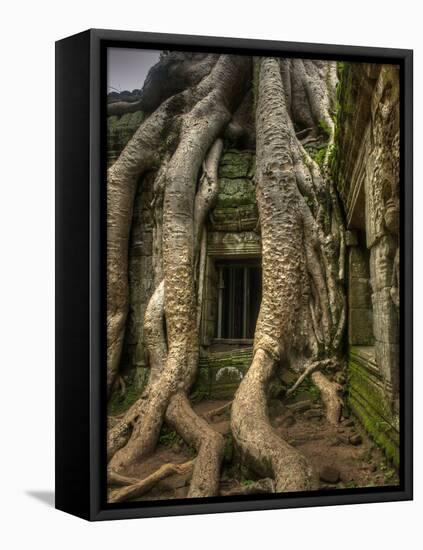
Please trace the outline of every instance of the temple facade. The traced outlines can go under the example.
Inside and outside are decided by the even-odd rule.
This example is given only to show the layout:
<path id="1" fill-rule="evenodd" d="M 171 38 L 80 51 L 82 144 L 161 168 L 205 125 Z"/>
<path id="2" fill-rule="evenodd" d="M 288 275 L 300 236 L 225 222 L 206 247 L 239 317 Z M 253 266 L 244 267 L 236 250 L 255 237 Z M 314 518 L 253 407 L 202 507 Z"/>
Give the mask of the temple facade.
<path id="1" fill-rule="evenodd" d="M 345 404 L 394 464 L 399 464 L 399 203 L 399 75 L 397 67 L 387 65 L 347 64 L 340 67 L 339 104 L 343 106 L 337 115 L 333 161 L 333 173 L 345 215 L 347 253 L 346 257 L 348 314 L 345 348 L 347 363 L 345 382 Z M 202 240 L 200 261 L 204 263 L 204 279 L 199 282 L 201 304 L 199 373 L 192 392 L 198 397 L 227 398 L 233 395 L 251 362 L 254 331 L 261 298 L 261 239 L 254 184 L 255 151 L 225 148 L 219 167 L 219 192 L 216 204 L 210 214 Z M 130 311 L 120 370 L 131 389 L 125 393 L 130 398 L 139 395 L 148 377 L 148 361 L 143 342 L 143 322 L 146 306 L 155 287 L 153 237 L 156 227 L 151 205 L 153 198 L 153 181 L 147 175 L 136 196 L 129 255 Z M 111 165 L 143 119 L 142 111 L 108 118 L 108 160 Z M 288 386 L 295 376 L 287 371 L 281 383 Z"/>

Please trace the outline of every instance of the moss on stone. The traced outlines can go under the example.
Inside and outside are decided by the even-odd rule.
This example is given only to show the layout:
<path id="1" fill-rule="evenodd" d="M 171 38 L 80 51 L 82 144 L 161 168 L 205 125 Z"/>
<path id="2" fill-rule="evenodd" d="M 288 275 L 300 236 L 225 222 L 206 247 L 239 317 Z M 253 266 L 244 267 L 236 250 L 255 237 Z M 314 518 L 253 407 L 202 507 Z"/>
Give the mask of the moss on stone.
<path id="1" fill-rule="evenodd" d="M 126 411 L 140 396 L 146 385 L 149 374 L 149 368 L 135 368 L 130 370 L 128 374 L 123 375 L 123 380 L 125 384 L 125 390 L 124 394 L 117 383 L 113 392 L 108 403 L 108 414 L 113 415 L 118 415 Z"/>
<path id="2" fill-rule="evenodd" d="M 219 399 L 232 398 L 235 392 L 246 373 L 251 363 L 252 357 L 252 351 L 250 348 L 245 350 L 238 349 L 227 352 L 222 352 L 210 353 L 200 359 L 198 374 L 193 387 L 193 395 L 197 400 L 202 398 Z"/>
<path id="3" fill-rule="evenodd" d="M 238 178 L 234 179 L 226 178 L 221 178 L 219 181 L 219 192 L 216 205 L 216 208 L 221 208 L 234 207 L 242 205 L 254 204 L 256 202 L 255 195 L 255 189 L 252 181 L 246 178 Z"/>
<path id="4" fill-rule="evenodd" d="M 107 119 L 107 131 L 108 149 L 109 161 L 111 162 L 115 160 L 131 138 L 144 119 L 145 115 L 141 110 L 133 113 L 127 113 L 119 117 L 117 116 L 109 116 Z"/>
<path id="5" fill-rule="evenodd" d="M 364 406 L 355 397 L 353 393 L 349 393 L 348 398 L 348 403 L 353 413 L 358 419 L 368 433 L 379 447 L 383 450 L 386 457 L 397 467 L 400 465 L 400 457 L 399 446 L 388 437 L 384 432 L 379 429 L 378 422 L 375 416 L 371 414 L 369 409 Z"/>
<path id="6" fill-rule="evenodd" d="M 224 153 L 222 156 L 219 167 L 219 178 L 244 178 L 251 175 L 251 167 L 254 166 L 253 154 L 246 151 L 239 151 L 231 150 Z"/>
<path id="7" fill-rule="evenodd" d="M 360 355 L 359 351 L 352 347 L 349 354 L 347 402 L 353 414 L 357 417 L 371 437 L 384 452 L 388 459 L 392 461 L 395 466 L 399 466 L 399 433 L 396 427 L 397 422 L 391 410 L 386 396 L 383 391 L 380 378 L 373 365 L 366 365 L 366 360 Z"/>

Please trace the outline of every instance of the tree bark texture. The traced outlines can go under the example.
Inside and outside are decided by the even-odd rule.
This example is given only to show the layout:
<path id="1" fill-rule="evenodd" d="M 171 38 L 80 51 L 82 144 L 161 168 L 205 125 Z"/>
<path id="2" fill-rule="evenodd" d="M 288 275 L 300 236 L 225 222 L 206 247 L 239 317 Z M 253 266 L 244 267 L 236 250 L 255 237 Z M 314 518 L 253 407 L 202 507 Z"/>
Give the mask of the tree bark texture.
<path id="1" fill-rule="evenodd" d="M 344 270 L 344 231 L 341 211 L 327 162 L 333 140 L 336 67 L 332 62 L 218 55 L 166 53 L 147 78 L 138 105 L 147 116 L 109 171 L 107 183 L 107 380 L 110 393 L 118 372 L 128 308 L 128 247 L 135 194 L 146 176 L 153 174 L 155 220 L 153 250 L 155 288 L 144 317 L 144 339 L 150 366 L 150 377 L 143 395 L 116 421 L 109 424 L 108 437 L 109 480 L 124 480 L 123 473 L 155 451 L 163 420 L 197 451 L 188 497 L 218 496 L 224 438 L 193 411 L 187 395 L 198 372 L 199 334 L 206 248 L 205 225 L 208 213 L 214 206 L 218 190 L 218 165 L 225 143 L 239 142 L 256 148 L 256 194 L 260 221 L 263 282 L 261 306 L 255 332 L 253 361 L 235 396 L 231 414 L 232 433 L 242 461 L 263 477 L 274 479 L 276 492 L 311 489 L 312 470 L 303 455 L 274 433 L 267 416 L 268 386 L 288 365 L 299 373 L 297 385 L 308 375 L 321 392 L 329 421 L 336 424 L 340 415 L 340 387 L 329 379 L 326 370 L 338 368 L 345 321 Z M 177 466 L 169 465 L 150 479 L 135 482 L 113 494 L 114 502 L 137 497 Z M 307 153 L 306 143 L 323 138 L 328 148 L 324 163 L 320 165 Z M 130 113 L 134 105 L 110 104 L 109 114 Z"/>

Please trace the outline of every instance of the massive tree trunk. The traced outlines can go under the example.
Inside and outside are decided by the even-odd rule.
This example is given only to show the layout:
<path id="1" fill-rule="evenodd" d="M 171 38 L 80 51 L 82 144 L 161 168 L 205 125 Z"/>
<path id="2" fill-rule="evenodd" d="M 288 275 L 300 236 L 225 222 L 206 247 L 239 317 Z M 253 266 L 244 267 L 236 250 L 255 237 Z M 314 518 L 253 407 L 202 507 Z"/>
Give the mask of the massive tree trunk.
<path id="1" fill-rule="evenodd" d="M 339 344 L 336 333 L 343 327 L 343 292 L 339 283 L 342 229 L 334 218 L 331 223 L 319 218 L 320 210 L 327 209 L 331 193 L 331 184 L 298 141 L 293 122 L 297 119 L 315 129 L 316 121 L 325 120 L 330 132 L 334 130 L 329 114 L 330 101 L 326 75 L 331 66 L 323 66 L 323 71 L 312 62 L 297 60 L 281 66 L 277 59 L 268 58 L 258 61 L 258 97 L 256 113 L 257 152 L 256 191 L 260 217 L 262 240 L 263 296 L 255 334 L 253 362 L 236 395 L 232 409 L 232 427 L 234 436 L 246 462 L 266 476 L 271 476 L 275 479 L 277 491 L 302 490 L 310 488 L 311 472 L 303 456 L 275 435 L 267 417 L 267 389 L 277 369 L 289 364 L 303 363 L 303 368 L 313 360 L 315 372 L 319 367 L 319 358 L 326 367 L 330 357 L 336 365 Z M 329 421 L 336 423 L 340 418 L 341 402 L 337 394 L 339 387 L 316 373 L 311 376 L 323 393 Z M 297 116 L 292 120 L 288 106 Z"/>
<path id="2" fill-rule="evenodd" d="M 153 94 L 147 85 L 144 99 L 154 111 L 146 118 L 108 173 L 108 384 L 110 389 L 118 371 L 128 306 L 127 263 L 133 204 L 136 191 L 146 172 L 155 172 L 155 265 L 156 287 L 146 310 L 144 331 L 151 373 L 145 393 L 108 431 L 109 473 L 116 477 L 154 451 L 163 421 L 177 431 L 187 443 L 197 450 L 189 496 L 209 496 L 218 494 L 224 440 L 204 419 L 197 416 L 189 403 L 188 392 L 196 376 L 199 352 L 198 326 L 201 307 L 205 246 L 204 223 L 217 194 L 217 168 L 225 139 L 254 143 L 254 131 L 246 113 L 251 110 L 252 58 L 222 55 L 192 59 L 193 74 L 187 80 L 185 59 L 174 88 L 167 86 L 162 104 L 151 104 Z M 303 490 L 311 487 L 311 469 L 303 456 L 274 432 L 267 417 L 268 386 L 274 377 L 289 365 L 302 380 L 308 373 L 322 393 L 330 422 L 337 423 L 340 413 L 339 387 L 320 371 L 339 367 L 339 353 L 345 320 L 343 281 L 343 226 L 337 198 L 326 167 L 334 130 L 331 112 L 334 103 L 335 63 L 266 58 L 255 59 L 256 135 L 256 191 L 262 239 L 263 296 L 255 334 L 253 361 L 236 394 L 232 409 L 232 432 L 242 460 L 260 475 L 274 478 L 277 491 Z M 320 167 L 310 156 L 302 144 L 318 139 L 324 139 L 328 152 Z M 150 485 L 144 482 L 125 494 L 135 494 Z M 147 83 L 154 89 L 154 74 Z M 162 63 L 158 76 L 166 71 Z"/>
<path id="3" fill-rule="evenodd" d="M 223 442 L 220 434 L 213 434 L 211 429 L 200 419 L 196 422 L 191 421 L 195 416 L 185 396 L 195 377 L 198 359 L 197 300 L 195 269 L 199 235 L 206 213 L 212 202 L 208 195 L 213 195 L 213 182 L 216 178 L 216 167 L 210 169 L 210 175 L 205 172 L 197 194 L 198 177 L 203 163 L 216 165 L 220 155 L 221 146 L 215 142 L 231 118 L 231 114 L 242 94 L 250 65 L 250 59 L 222 55 L 208 77 L 204 79 L 192 93 L 198 100 L 190 111 L 182 116 L 177 146 L 166 167 L 164 177 L 164 192 L 162 232 L 162 256 L 164 280 L 164 309 L 167 336 L 166 357 L 161 356 L 156 351 L 150 352 L 155 361 L 163 361 L 159 375 L 151 378 L 145 393 L 121 422 L 110 431 L 109 442 L 110 468 L 115 471 L 125 468 L 151 453 L 156 444 L 165 413 L 183 437 L 200 449 L 193 475 L 193 493 L 198 496 L 217 492 L 220 461 L 223 453 Z M 210 469 L 210 475 L 215 478 L 207 483 L 196 478 L 205 477 L 202 460 L 216 463 Z M 127 443 L 123 434 L 127 432 L 129 423 L 133 428 Z M 153 331 L 156 337 L 162 333 L 159 329 Z M 211 158 L 205 159 L 209 149 Z M 152 299 L 157 300 L 156 292 Z"/>
<path id="4" fill-rule="evenodd" d="M 217 65 L 195 88 L 188 88 L 166 99 L 142 124 L 112 167 L 108 171 L 107 186 L 107 380 L 109 393 L 116 376 L 121 354 L 128 307 L 128 246 L 134 200 L 137 187 L 144 174 L 150 170 L 158 170 L 162 162 L 174 153 L 171 160 L 172 166 L 157 175 L 159 180 L 173 181 L 175 187 L 184 185 L 184 181 L 176 182 L 179 176 L 177 171 L 190 171 L 190 189 L 183 190 L 192 195 L 195 191 L 196 180 L 205 152 L 214 140 L 213 135 L 218 133 L 230 119 L 229 109 L 240 91 L 243 80 L 236 82 L 233 78 L 245 71 L 245 60 L 235 62 L 237 58 L 221 56 Z M 164 183 L 168 200 L 176 191 L 168 190 L 168 183 Z M 153 81 L 152 88 L 158 92 L 161 82 L 160 78 L 158 83 Z M 216 57 L 211 55 L 210 63 L 204 65 L 210 69 Z M 208 113 L 213 115 L 209 126 Z M 204 76 L 204 66 L 199 76 Z M 182 73 L 187 70 L 183 64 Z M 174 178 L 170 170 L 175 172 Z"/>

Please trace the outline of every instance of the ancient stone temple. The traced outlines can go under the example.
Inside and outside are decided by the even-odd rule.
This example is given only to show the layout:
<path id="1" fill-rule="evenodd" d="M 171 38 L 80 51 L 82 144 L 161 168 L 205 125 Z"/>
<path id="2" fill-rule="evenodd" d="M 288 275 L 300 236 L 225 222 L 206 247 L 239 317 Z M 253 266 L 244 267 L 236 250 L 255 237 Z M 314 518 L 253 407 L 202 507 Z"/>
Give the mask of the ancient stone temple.
<path id="1" fill-rule="evenodd" d="M 347 351 L 346 395 L 344 402 L 393 463 L 398 464 L 399 426 L 399 182 L 399 76 L 397 67 L 388 65 L 346 64 L 339 66 L 338 102 L 341 106 L 336 116 L 336 128 L 332 159 L 333 176 L 343 205 L 346 229 L 346 258 L 348 313 L 345 347 Z M 232 397 L 251 362 L 254 331 L 261 300 L 261 237 L 255 194 L 255 152 L 248 149 L 235 149 L 225 146 L 219 165 L 219 191 L 217 201 L 208 218 L 201 245 L 200 262 L 204 263 L 204 280 L 200 282 L 201 317 L 200 322 L 200 368 L 193 390 L 194 396 L 217 399 Z M 155 287 L 153 237 L 157 229 L 152 213 L 153 181 L 146 177 L 136 196 L 129 252 L 130 307 L 120 370 L 127 386 L 124 403 L 112 398 L 112 405 L 123 408 L 138 396 L 146 381 L 149 367 L 143 341 L 143 321 L 146 307 Z M 111 165 L 143 119 L 143 112 L 138 111 L 108 118 L 108 160 Z M 288 386 L 296 377 L 288 371 L 281 383 Z"/>
<path id="2" fill-rule="evenodd" d="M 383 65 L 349 64 L 343 70 L 339 88 L 339 101 L 343 108 L 338 112 L 335 179 L 344 207 L 347 228 L 348 296 L 348 352 L 349 356 L 348 403 L 368 431 L 394 462 L 398 462 L 399 433 L 398 429 L 399 367 L 399 135 L 400 128 L 399 111 L 399 72 L 396 66 Z"/>

